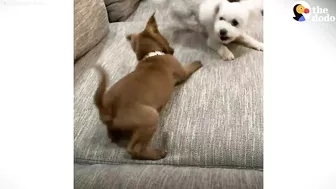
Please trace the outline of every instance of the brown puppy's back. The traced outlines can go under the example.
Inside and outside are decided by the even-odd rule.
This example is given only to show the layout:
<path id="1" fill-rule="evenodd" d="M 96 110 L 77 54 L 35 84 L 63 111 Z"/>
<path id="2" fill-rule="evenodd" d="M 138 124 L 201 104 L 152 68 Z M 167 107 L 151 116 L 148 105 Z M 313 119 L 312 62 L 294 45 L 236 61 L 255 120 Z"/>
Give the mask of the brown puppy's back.
<path id="1" fill-rule="evenodd" d="M 174 63 L 178 64 L 174 57 L 170 55 L 164 55 L 149 58 L 140 62 L 139 63 L 135 71 L 132 72 L 117 82 L 105 95 L 106 97 L 104 101 L 105 107 L 112 107 L 114 112 L 121 107 L 128 106 L 132 106 L 132 104 L 142 104 L 150 106 L 160 111 L 160 110 L 168 101 L 174 89 L 175 79 L 172 73 L 174 65 Z"/>

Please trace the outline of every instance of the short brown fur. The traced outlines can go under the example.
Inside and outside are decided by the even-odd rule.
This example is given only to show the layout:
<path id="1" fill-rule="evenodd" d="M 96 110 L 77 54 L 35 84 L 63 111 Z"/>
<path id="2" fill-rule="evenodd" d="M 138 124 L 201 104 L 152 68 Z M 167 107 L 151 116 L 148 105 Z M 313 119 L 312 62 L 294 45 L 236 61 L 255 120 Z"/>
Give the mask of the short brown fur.
<path id="1" fill-rule="evenodd" d="M 106 91 L 107 83 L 107 74 L 101 66 L 95 66 L 102 77 L 100 84 L 94 96 L 94 102 L 99 111 L 100 119 L 107 127 L 109 137 L 113 140 L 118 140 L 121 132 L 126 132 L 131 133 L 131 137 L 126 149 L 131 155 L 133 159 L 152 160 L 157 160 L 165 157 L 167 153 L 164 149 L 154 149 L 150 147 L 150 142 L 154 133 L 157 129 L 159 120 L 159 113 L 169 100 L 174 90 L 174 86 L 184 81 L 202 66 L 200 61 L 195 61 L 183 67 L 173 55 L 174 49 L 170 47 L 166 39 L 160 33 L 153 13 L 148 21 L 145 30 L 139 33 L 128 35 L 127 38 L 130 42 L 139 62 L 135 70 L 121 79 Z M 165 55 L 160 55 L 144 58 L 149 52 L 160 51 L 165 53 Z"/>

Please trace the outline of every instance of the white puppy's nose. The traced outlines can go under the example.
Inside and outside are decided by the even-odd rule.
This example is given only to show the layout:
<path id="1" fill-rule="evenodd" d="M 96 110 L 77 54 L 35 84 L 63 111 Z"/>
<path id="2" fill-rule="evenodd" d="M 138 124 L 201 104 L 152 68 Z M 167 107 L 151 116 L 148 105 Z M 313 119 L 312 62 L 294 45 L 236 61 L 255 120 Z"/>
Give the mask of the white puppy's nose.
<path id="1" fill-rule="evenodd" d="M 220 32 L 221 37 L 222 36 L 226 36 L 227 34 L 227 30 L 225 29 L 221 29 Z"/>

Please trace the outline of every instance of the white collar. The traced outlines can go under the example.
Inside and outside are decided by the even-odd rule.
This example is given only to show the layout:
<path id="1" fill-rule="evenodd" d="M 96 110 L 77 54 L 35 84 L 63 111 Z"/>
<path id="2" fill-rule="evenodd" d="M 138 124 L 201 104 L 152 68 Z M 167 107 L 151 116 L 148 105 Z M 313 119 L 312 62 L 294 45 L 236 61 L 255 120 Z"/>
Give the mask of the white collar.
<path id="1" fill-rule="evenodd" d="M 153 52 L 148 53 L 146 56 L 143 56 L 145 57 L 141 60 L 145 60 L 145 59 L 155 56 L 164 55 L 166 54 L 160 51 L 155 51 Z"/>

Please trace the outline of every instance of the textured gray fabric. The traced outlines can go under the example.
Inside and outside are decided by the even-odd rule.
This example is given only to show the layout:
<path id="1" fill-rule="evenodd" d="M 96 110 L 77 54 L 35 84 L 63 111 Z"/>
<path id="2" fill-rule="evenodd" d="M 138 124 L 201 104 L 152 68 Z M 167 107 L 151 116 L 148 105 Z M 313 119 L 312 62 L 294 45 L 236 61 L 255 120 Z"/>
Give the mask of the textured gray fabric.
<path id="1" fill-rule="evenodd" d="M 103 37 L 107 34 L 109 30 L 108 21 L 106 10 L 103 0 L 75 0 L 74 11 L 74 56 L 75 60 L 77 59 L 86 53 L 102 40 Z"/>
<path id="2" fill-rule="evenodd" d="M 109 21 L 110 22 L 124 21 L 137 9 L 139 5 L 141 0 L 104 0 L 107 9 Z"/>
<path id="3" fill-rule="evenodd" d="M 167 0 L 162 3 L 156 2 L 153 0 L 146 0 L 146 3 L 141 3 L 139 7 L 127 20 L 130 21 L 141 21 L 146 20 L 149 16 L 155 12 L 156 14 L 157 19 L 162 19 L 165 23 L 170 22 L 173 20 L 170 16 L 169 12 L 173 10 L 174 11 L 178 10 L 179 11 L 188 12 L 189 10 L 193 10 L 197 9 L 198 11 L 198 5 L 204 0 Z"/>
<path id="4" fill-rule="evenodd" d="M 120 165 L 116 166 L 98 165 L 87 166 L 83 165 L 75 165 L 75 188 L 78 189 L 209 189 L 263 189 L 263 173 L 259 171 L 247 170 L 222 169 L 214 168 L 196 168 L 184 167 L 156 166 L 144 165 L 140 166 Z"/>
<path id="5" fill-rule="evenodd" d="M 183 63 L 199 60 L 205 65 L 184 84 L 177 88 L 171 100 L 161 113 L 161 120 L 158 131 L 153 139 L 153 145 L 160 148 L 166 139 L 168 154 L 166 158 L 158 161 L 133 161 L 124 149 L 110 143 L 107 137 L 105 127 L 99 121 L 97 111 L 93 104 L 93 95 L 98 83 L 98 75 L 89 67 L 95 64 L 103 65 L 108 71 L 111 85 L 128 73 L 133 70 L 136 64 L 136 58 L 125 38 L 126 34 L 142 31 L 151 12 L 143 12 L 143 15 L 127 22 L 110 24 L 110 34 L 91 51 L 84 56 L 75 66 L 75 116 L 74 120 L 75 124 L 74 138 L 75 142 L 75 161 L 83 163 L 105 163 L 110 164 L 133 163 L 142 163 L 228 167 L 239 167 L 262 168 L 263 162 L 263 108 L 262 104 L 263 53 L 240 46 L 233 46 L 232 50 L 236 57 L 235 61 L 224 61 L 214 52 L 205 45 L 205 40 L 201 35 L 184 31 L 174 32 L 167 27 L 168 22 L 165 15 L 157 13 L 157 19 L 161 32 L 168 38 L 175 50 L 175 56 Z M 248 33 L 262 41 L 263 34 L 262 29 L 263 25 L 261 18 L 257 18 L 250 23 Z M 140 7 L 151 6 L 145 4 Z M 138 10 L 136 15 L 144 9 Z"/>
<path id="6" fill-rule="evenodd" d="M 168 10 L 167 7 L 163 7 L 167 4 L 166 3 L 162 4 L 154 3 L 150 1 L 152 0 L 146 0 L 141 3 L 140 4 L 138 8 L 134 11 L 134 13 L 129 16 L 126 21 L 130 22 L 139 21 L 144 21 L 150 17 L 155 11 L 156 15 L 156 19 L 159 20 L 163 20 L 165 24 L 171 21 L 171 19 L 168 14 Z M 179 1 L 177 0 L 176 2 L 178 3 Z"/>

